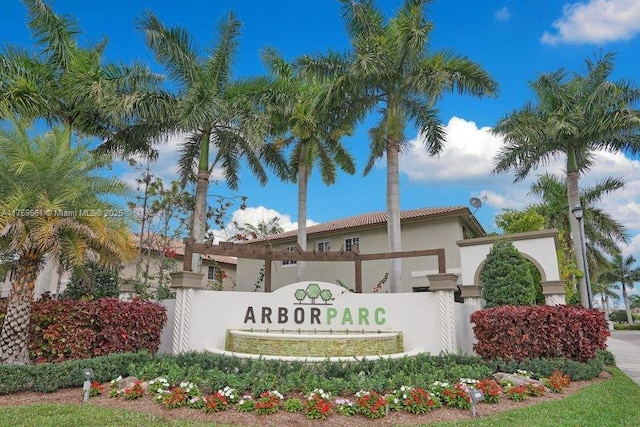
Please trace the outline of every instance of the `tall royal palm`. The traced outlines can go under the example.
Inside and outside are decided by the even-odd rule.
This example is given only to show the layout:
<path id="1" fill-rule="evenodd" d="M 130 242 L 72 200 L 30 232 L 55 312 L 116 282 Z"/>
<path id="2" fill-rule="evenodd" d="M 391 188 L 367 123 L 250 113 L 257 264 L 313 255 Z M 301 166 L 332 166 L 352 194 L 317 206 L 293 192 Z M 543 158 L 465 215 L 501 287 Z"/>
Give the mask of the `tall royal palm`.
<path id="1" fill-rule="evenodd" d="M 16 257 L 16 279 L 12 285 L 10 298 L 0 337 L 0 362 L 5 363 L 29 363 L 27 344 L 30 316 L 30 307 L 37 275 L 47 258 L 54 259 L 67 268 L 82 264 L 86 260 L 99 260 L 101 264 L 117 266 L 130 259 L 135 253 L 124 217 L 119 215 L 120 208 L 106 200 L 104 196 L 125 195 L 127 186 L 119 180 L 98 176 L 99 169 L 106 165 L 104 159 L 91 155 L 86 145 L 69 146 L 71 131 L 69 127 L 55 128 L 50 132 L 32 139 L 20 124 L 14 130 L 0 130 L 0 239 L 7 240 L 9 249 Z"/>
<path id="2" fill-rule="evenodd" d="M 406 0 L 395 17 L 386 21 L 381 11 L 376 8 L 373 0 L 342 0 L 343 14 L 352 49 L 344 55 L 334 54 L 318 58 L 308 58 L 304 61 L 306 68 L 326 73 L 342 73 L 335 94 L 345 90 L 365 98 L 368 102 L 363 103 L 369 111 L 377 107 L 379 122 L 370 132 L 370 155 L 364 170 L 366 176 L 377 159 L 386 155 L 387 177 L 386 201 L 389 251 L 394 252 L 401 251 L 399 175 L 399 156 L 406 143 L 406 129 L 409 124 L 415 125 L 430 155 L 436 155 L 442 150 L 446 135 L 435 106 L 445 92 L 455 91 L 476 96 L 494 95 L 497 90 L 497 84 L 482 67 L 465 57 L 456 55 L 448 51 L 430 51 L 429 44 L 433 24 L 426 19 L 426 6 L 429 0 Z M 396 259 L 391 263 L 390 282 L 391 293 L 401 291 L 401 259 Z"/>
<path id="3" fill-rule="evenodd" d="M 515 181 L 523 180 L 532 170 L 561 156 L 566 157 L 567 194 L 568 204 L 565 208 L 569 217 L 571 233 L 574 237 L 579 235 L 579 222 L 569 211 L 579 204 L 579 175 L 586 173 L 593 161 L 593 153 L 596 149 L 611 152 L 628 151 L 634 153 L 640 151 L 640 112 L 632 108 L 640 97 L 640 92 L 630 82 L 609 80 L 614 68 L 614 54 L 607 54 L 597 61 L 586 60 L 586 75 L 575 74 L 570 77 L 564 70 L 542 75 L 532 85 L 537 97 L 537 104 L 528 103 L 519 111 L 514 111 L 498 123 L 492 131 L 504 138 L 505 144 L 496 157 L 495 174 L 515 169 Z M 586 284 L 583 277 L 580 282 L 581 301 L 584 306 L 588 305 Z M 582 246 L 574 243 L 574 250 L 577 258 L 582 259 Z M 583 270 L 582 263 L 578 262 L 579 269 Z"/>
<path id="4" fill-rule="evenodd" d="M 608 178 L 596 184 L 580 190 L 579 195 L 580 204 L 585 207 L 584 222 L 588 264 L 592 270 L 603 268 L 609 264 L 606 255 L 612 256 L 619 253 L 619 244 L 627 242 L 628 236 L 624 226 L 611 217 L 611 215 L 596 206 L 598 202 L 616 190 L 623 188 L 624 184 L 623 180 L 618 178 Z M 566 208 L 568 204 L 567 195 L 567 181 L 565 177 L 559 177 L 549 174 L 545 174 L 532 184 L 531 194 L 540 198 L 539 202 L 534 205 L 534 209 L 545 218 L 545 227 L 560 229 L 565 240 L 565 248 L 573 248 L 573 241 L 570 228 L 570 213 Z"/>
<path id="5" fill-rule="evenodd" d="M 282 135 L 275 138 L 274 145 L 281 149 L 290 148 L 289 167 L 291 178 L 298 186 L 298 218 L 297 243 L 303 250 L 307 250 L 307 235 L 306 230 L 308 181 L 314 167 L 319 167 L 323 182 L 327 185 L 335 183 L 338 169 L 350 174 L 355 173 L 355 164 L 353 159 L 340 142 L 343 137 L 350 134 L 357 120 L 359 113 L 356 102 L 345 104 L 346 98 L 334 97 L 332 103 L 323 102 L 332 82 L 321 83 L 318 79 L 298 73 L 292 64 L 287 63 L 274 49 L 265 50 L 264 58 L 271 72 L 275 77 L 283 95 L 271 102 L 269 108 L 273 120 L 279 125 Z M 304 262 L 300 260 L 297 264 L 297 280 L 304 281 Z"/>
<path id="6" fill-rule="evenodd" d="M 166 28 L 153 13 L 147 12 L 138 22 L 145 35 L 148 47 L 153 51 L 158 62 L 165 67 L 176 89 L 176 94 L 171 98 L 162 97 L 157 104 L 146 112 L 146 118 L 118 134 L 106 147 L 128 151 L 146 151 L 149 143 L 162 141 L 172 134 L 180 133 L 186 136 L 181 148 L 180 171 L 183 182 L 191 180 L 196 182 L 195 206 L 193 216 L 191 235 L 198 241 L 203 240 L 206 233 L 207 194 L 210 177 L 215 167 L 222 167 L 228 185 L 231 189 L 237 189 L 239 178 L 240 158 L 245 157 L 249 167 L 262 184 L 268 179 L 262 161 L 270 165 L 276 164 L 275 158 L 265 156 L 264 139 L 269 129 L 269 122 L 259 109 L 261 98 L 271 88 L 269 80 L 259 78 L 233 81 L 231 71 L 241 24 L 230 14 L 220 25 L 217 43 L 207 56 L 202 56 L 186 30 L 179 28 Z M 200 272 L 200 257 L 194 256 L 193 271 Z M 276 173 L 284 170 L 276 168 Z"/>
<path id="7" fill-rule="evenodd" d="M 123 123 L 136 116 L 139 107 L 157 98 L 154 88 L 161 80 L 140 64 L 130 66 L 105 62 L 102 57 L 107 41 L 85 48 L 79 46 L 77 39 L 79 32 L 77 22 L 70 17 L 57 15 L 43 0 L 23 0 L 28 10 L 28 25 L 36 42 L 37 49 L 31 51 L 13 46 L 4 46 L 0 60 L 0 117 L 10 114 L 37 119 L 44 119 L 50 124 L 63 124 L 81 135 L 105 138 Z"/>
<path id="8" fill-rule="evenodd" d="M 636 282 L 640 281 L 640 266 L 634 266 L 636 260 L 631 254 L 625 258 L 620 254 L 613 257 L 610 267 L 610 270 L 606 271 L 599 276 L 603 281 L 611 283 L 621 283 L 622 295 L 629 324 L 633 324 L 633 318 L 631 312 L 628 293 L 627 290 L 633 287 Z"/>

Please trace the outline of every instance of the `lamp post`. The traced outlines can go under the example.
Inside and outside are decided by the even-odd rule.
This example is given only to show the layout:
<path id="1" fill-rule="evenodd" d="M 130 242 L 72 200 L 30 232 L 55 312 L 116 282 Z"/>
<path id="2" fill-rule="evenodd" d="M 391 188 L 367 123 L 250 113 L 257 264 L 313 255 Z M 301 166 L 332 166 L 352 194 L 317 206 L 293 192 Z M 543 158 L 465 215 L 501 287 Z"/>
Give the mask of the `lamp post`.
<path id="1" fill-rule="evenodd" d="M 577 220 L 579 224 L 581 250 L 583 270 L 585 278 L 585 282 L 587 294 L 588 306 L 590 309 L 593 308 L 592 298 L 589 273 L 587 260 L 586 253 L 586 242 L 584 230 L 584 225 L 583 220 L 584 210 L 582 206 L 578 203 L 571 211 Z"/>

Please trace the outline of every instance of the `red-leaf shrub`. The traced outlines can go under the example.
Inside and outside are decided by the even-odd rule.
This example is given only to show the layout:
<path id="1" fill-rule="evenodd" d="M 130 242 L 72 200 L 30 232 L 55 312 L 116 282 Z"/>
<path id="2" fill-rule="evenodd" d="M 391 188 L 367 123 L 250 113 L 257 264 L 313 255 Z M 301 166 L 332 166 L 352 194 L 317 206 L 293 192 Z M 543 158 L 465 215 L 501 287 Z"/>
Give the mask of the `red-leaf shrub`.
<path id="1" fill-rule="evenodd" d="M 584 362 L 595 357 L 596 349 L 606 349 L 606 339 L 610 335 L 604 313 L 598 310 L 566 306 L 502 306 L 474 312 L 470 317 L 477 342 L 473 347 L 476 353 L 485 359 L 503 358 L 517 360 L 543 358 L 564 358 Z"/>
<path id="2" fill-rule="evenodd" d="M 161 305 L 153 302 L 136 299 L 129 301 L 122 301 L 115 298 L 105 298 L 92 301 L 78 300 L 38 301 L 32 302 L 29 342 L 28 346 L 31 360 L 35 362 L 57 362 L 74 359 L 84 359 L 113 353 L 132 352 L 143 350 L 155 353 L 159 347 L 162 330 L 167 320 L 166 309 Z M 0 308 L 3 318 L 6 311 L 6 302 Z"/>

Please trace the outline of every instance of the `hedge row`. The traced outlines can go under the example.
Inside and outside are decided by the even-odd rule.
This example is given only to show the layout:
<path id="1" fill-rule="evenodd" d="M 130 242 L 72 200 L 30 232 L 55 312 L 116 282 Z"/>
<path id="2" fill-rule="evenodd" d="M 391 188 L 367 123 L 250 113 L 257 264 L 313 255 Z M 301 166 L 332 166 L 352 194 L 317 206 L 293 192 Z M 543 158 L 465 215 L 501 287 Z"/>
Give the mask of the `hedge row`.
<path id="1" fill-rule="evenodd" d="M 519 361 L 526 359 L 561 358 L 583 362 L 594 358 L 598 349 L 606 349 L 606 339 L 610 334 L 604 312 L 598 310 L 566 306 L 504 306 L 476 311 L 471 316 L 474 332 L 477 342 L 474 346 L 474 351 L 484 359 L 513 359 Z"/>
<path id="2" fill-rule="evenodd" d="M 84 300 L 36 301 L 32 303 L 29 342 L 28 347 L 31 360 L 36 363 L 84 359 L 115 353 L 133 352 L 144 350 L 154 354 L 159 348 L 162 330 L 167 320 L 166 310 L 162 305 L 152 302 L 135 299 L 131 301 L 122 301 L 115 298 L 106 298 L 92 301 Z M 1 318 L 6 312 L 6 302 L 0 306 Z"/>
<path id="3" fill-rule="evenodd" d="M 152 356 L 145 352 L 137 353 L 116 354 L 87 360 L 80 360 L 49 364 L 27 365 L 0 365 L 0 395 L 27 390 L 50 392 L 63 388 L 81 386 L 84 380 L 82 368 L 93 368 L 96 381 L 104 383 L 118 376 L 134 375 L 144 380 L 148 380 L 162 376 L 172 383 L 177 384 L 183 381 L 192 381 L 202 389 L 215 390 L 228 386 L 257 395 L 263 391 L 276 389 L 283 393 L 295 392 L 304 389 L 321 388 L 336 395 L 346 392 L 354 393 L 361 389 L 383 391 L 409 385 L 428 388 L 435 380 L 455 382 L 462 378 L 483 379 L 498 371 L 515 373 L 517 369 L 529 371 L 534 378 L 547 377 L 557 369 L 569 375 L 573 381 L 592 379 L 602 371 L 605 365 L 614 363 L 611 353 L 599 351 L 597 357 L 585 363 L 563 359 L 545 360 L 506 361 L 502 360 L 484 361 L 478 357 L 455 355 L 421 355 L 399 359 L 374 360 L 344 363 L 329 363 L 307 364 L 300 362 L 254 360 L 202 353 L 192 353 Z"/>
<path id="4" fill-rule="evenodd" d="M 75 360 L 51 364 L 46 363 L 31 365 L 0 365 L 0 395 L 32 390 L 42 392 L 53 392 L 62 388 L 77 387 L 82 386 L 85 379 L 82 369 L 89 368 L 93 369 L 95 380 L 102 383 L 107 382 L 120 375 L 126 376 L 131 375 L 130 369 L 139 364 L 149 363 L 153 360 L 153 356 L 146 352 L 128 353 L 116 354 L 84 360 Z"/>

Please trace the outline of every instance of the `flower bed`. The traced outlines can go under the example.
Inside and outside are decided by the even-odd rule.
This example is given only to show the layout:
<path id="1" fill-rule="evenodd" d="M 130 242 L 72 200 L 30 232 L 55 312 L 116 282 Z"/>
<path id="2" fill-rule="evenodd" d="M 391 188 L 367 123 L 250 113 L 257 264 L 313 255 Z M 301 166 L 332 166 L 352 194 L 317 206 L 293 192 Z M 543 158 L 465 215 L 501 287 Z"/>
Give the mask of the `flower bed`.
<path id="1" fill-rule="evenodd" d="M 205 392 L 193 383 L 185 381 L 178 384 L 170 384 L 163 376 L 144 383 L 136 378 L 123 379 L 118 377 L 111 382 L 112 398 L 117 399 L 148 398 L 167 409 L 187 408 L 208 413 L 232 411 L 256 414 L 261 417 L 269 417 L 281 411 L 291 413 L 299 412 L 311 420 L 323 420 L 336 417 L 357 417 L 373 420 L 385 417 L 395 412 L 402 412 L 410 414 L 423 414 L 443 408 L 454 408 L 465 411 L 471 407 L 470 391 L 475 388 L 484 392 L 485 400 L 479 405 L 491 405 L 499 402 L 499 396 L 504 395 L 515 402 L 554 392 L 559 393 L 570 384 L 568 377 L 559 371 L 541 381 L 546 384 L 553 384 L 554 388 L 549 391 L 532 383 L 524 385 L 501 384 L 491 378 L 485 378 L 480 380 L 464 378 L 455 383 L 435 382 L 427 389 L 407 385 L 394 390 L 383 391 L 373 390 L 361 390 L 352 395 L 334 396 L 321 389 L 315 389 L 305 394 L 303 398 L 298 394 L 284 395 L 277 390 L 267 390 L 254 394 L 236 390 L 229 386 L 216 390 Z M 122 384 L 122 389 L 114 390 L 114 384 Z M 521 373 L 514 373 L 526 380 L 529 379 Z M 121 383 L 127 379 L 126 385 Z"/>

